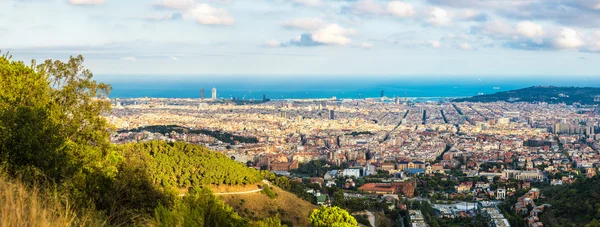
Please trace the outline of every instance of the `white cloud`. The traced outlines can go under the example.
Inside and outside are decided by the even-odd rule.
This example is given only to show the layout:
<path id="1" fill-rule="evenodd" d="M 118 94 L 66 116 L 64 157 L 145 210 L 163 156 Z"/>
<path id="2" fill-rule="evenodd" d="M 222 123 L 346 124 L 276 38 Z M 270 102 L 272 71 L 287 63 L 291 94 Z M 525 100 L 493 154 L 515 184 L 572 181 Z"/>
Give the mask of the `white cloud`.
<path id="1" fill-rule="evenodd" d="M 538 39 L 543 37 L 544 35 L 544 30 L 542 26 L 538 24 L 534 23 L 530 21 L 522 21 L 517 24 L 516 30 L 519 34 L 528 38 L 534 39 Z"/>
<path id="2" fill-rule="evenodd" d="M 282 25 L 287 28 L 292 28 L 308 30 L 315 30 L 324 26 L 325 24 L 326 23 L 322 20 L 318 18 L 298 18 L 300 19 L 296 19 L 283 23 Z"/>
<path id="3" fill-rule="evenodd" d="M 348 36 L 355 34 L 355 30 L 351 29 L 344 28 L 336 24 L 331 24 L 326 26 L 311 33 L 311 37 L 313 41 L 323 44 L 330 45 L 345 45 L 351 43 L 351 39 Z"/>
<path id="4" fill-rule="evenodd" d="M 310 7 L 317 7 L 322 5 L 324 4 L 320 1 L 322 0 L 291 0 L 295 3 Z"/>
<path id="5" fill-rule="evenodd" d="M 369 49 L 373 48 L 373 44 L 367 43 L 362 43 L 361 42 L 360 47 L 365 49 Z"/>
<path id="6" fill-rule="evenodd" d="M 560 49 L 576 49 L 584 45 L 584 43 L 581 38 L 579 33 L 576 31 L 570 28 L 563 28 L 560 34 L 555 38 L 554 42 L 556 47 Z"/>
<path id="7" fill-rule="evenodd" d="M 593 46 L 591 47 L 596 50 L 600 50 L 600 31 L 596 31 L 594 32 L 593 32 L 592 36 L 592 40 L 591 42 Z"/>
<path id="8" fill-rule="evenodd" d="M 412 16 L 415 14 L 415 10 L 413 8 L 410 4 L 398 1 L 392 1 L 387 4 L 387 11 L 391 14 L 398 17 L 404 18 Z"/>
<path id="9" fill-rule="evenodd" d="M 178 57 L 174 56 L 169 56 L 169 60 L 170 59 L 174 61 L 178 61 L 180 59 Z"/>
<path id="10" fill-rule="evenodd" d="M 270 40 L 264 43 L 263 46 L 268 47 L 279 47 L 281 46 L 281 42 L 277 40 L 273 40 L 275 39 L 271 40 Z"/>
<path id="11" fill-rule="evenodd" d="M 235 19 L 231 16 L 227 10 L 218 8 L 214 8 L 207 4 L 203 3 L 204 4 L 198 4 L 187 10 L 184 14 L 185 17 L 190 18 L 196 21 L 197 23 L 205 25 L 231 25 L 235 23 Z"/>
<path id="12" fill-rule="evenodd" d="M 512 36 L 516 33 L 515 29 L 509 24 L 503 21 L 497 20 L 493 20 L 495 21 L 490 21 L 483 24 L 480 28 L 480 32 L 486 35 L 495 36 L 501 36 L 505 37 Z"/>
<path id="13" fill-rule="evenodd" d="M 195 5 L 197 3 L 193 0 L 163 0 L 152 4 L 155 6 L 167 8 L 183 10 L 186 9 L 188 9 Z"/>
<path id="14" fill-rule="evenodd" d="M 432 46 L 430 47 L 437 48 L 441 47 L 441 43 L 439 41 L 435 40 L 431 41 L 429 41 L 429 44 Z"/>
<path id="15" fill-rule="evenodd" d="M 462 43 L 459 45 L 460 49 L 467 50 L 471 50 L 473 49 L 471 45 L 469 43 L 463 42 L 465 43 Z"/>
<path id="16" fill-rule="evenodd" d="M 78 5 L 97 5 L 102 4 L 106 2 L 106 0 L 69 0 L 67 1 L 69 4 Z"/>
<path id="17" fill-rule="evenodd" d="M 125 57 L 121 58 L 121 60 L 126 61 L 136 61 L 136 58 L 131 56 L 129 57 Z"/>
<path id="18" fill-rule="evenodd" d="M 435 7 L 429 13 L 429 17 L 427 21 L 433 25 L 438 26 L 444 26 L 450 24 L 451 20 L 450 14 L 445 10 L 441 8 Z"/>
<path id="19" fill-rule="evenodd" d="M 358 0 L 353 6 L 352 8 L 352 12 L 358 14 L 386 14 L 387 12 L 385 8 L 384 10 L 384 7 L 374 0 Z"/>

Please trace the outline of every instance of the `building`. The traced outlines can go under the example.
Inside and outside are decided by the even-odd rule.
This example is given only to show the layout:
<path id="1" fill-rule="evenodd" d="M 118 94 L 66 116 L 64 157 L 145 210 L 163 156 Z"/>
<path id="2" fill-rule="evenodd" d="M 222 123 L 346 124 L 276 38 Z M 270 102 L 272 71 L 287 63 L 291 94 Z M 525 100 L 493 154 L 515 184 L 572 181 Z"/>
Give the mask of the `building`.
<path id="1" fill-rule="evenodd" d="M 335 120 L 335 115 L 333 114 L 335 114 L 333 109 L 329 110 L 329 120 Z"/>
<path id="2" fill-rule="evenodd" d="M 212 98 L 213 100 L 217 100 L 217 89 L 213 87 L 212 90 Z"/>
<path id="3" fill-rule="evenodd" d="M 394 182 L 392 183 L 368 183 L 360 187 L 359 190 L 366 193 L 383 194 L 392 194 L 401 193 L 408 198 L 412 198 L 414 195 L 415 186 L 410 182 Z"/>
<path id="4" fill-rule="evenodd" d="M 385 95 L 384 90 L 381 90 L 380 95 L 381 98 L 385 97 Z"/>
<path id="5" fill-rule="evenodd" d="M 205 96 L 205 90 L 203 87 L 200 91 L 200 99 L 203 100 L 204 100 Z"/>
<path id="6" fill-rule="evenodd" d="M 504 188 L 498 188 L 496 192 L 496 199 L 499 199 L 504 200 L 506 197 L 506 189 Z"/>

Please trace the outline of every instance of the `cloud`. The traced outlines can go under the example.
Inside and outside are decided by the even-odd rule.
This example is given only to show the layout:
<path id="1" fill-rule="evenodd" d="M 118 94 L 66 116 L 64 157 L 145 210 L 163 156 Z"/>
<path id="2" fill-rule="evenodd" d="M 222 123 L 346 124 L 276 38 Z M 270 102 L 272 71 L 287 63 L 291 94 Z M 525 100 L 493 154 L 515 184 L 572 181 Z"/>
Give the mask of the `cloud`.
<path id="1" fill-rule="evenodd" d="M 362 15 L 366 14 L 377 15 L 389 15 L 401 18 L 405 18 L 410 17 L 416 14 L 416 12 L 411 4 L 400 1 L 391 1 L 384 5 L 375 0 L 359 0 L 349 8 L 350 12 L 355 14 Z"/>
<path id="2" fill-rule="evenodd" d="M 218 8 L 214 8 L 207 4 L 203 3 L 202 4 L 198 4 L 194 6 L 188 10 L 183 13 L 184 17 L 190 18 L 194 20 L 198 23 L 204 25 L 231 25 L 235 23 L 235 19 L 231 16 L 227 10 Z"/>
<path id="3" fill-rule="evenodd" d="M 410 4 L 398 1 L 392 1 L 387 4 L 387 11 L 391 14 L 397 17 L 404 18 L 409 17 L 415 15 L 415 11 L 412 6 Z"/>
<path id="4" fill-rule="evenodd" d="M 451 23 L 451 18 L 449 13 L 445 10 L 441 8 L 435 7 L 429 12 L 429 16 L 427 20 L 430 24 L 437 26 L 445 26 Z"/>
<path id="5" fill-rule="evenodd" d="M 177 9 L 181 10 L 188 9 L 195 5 L 197 3 L 193 0 L 163 0 L 152 4 L 156 7 L 162 8 Z"/>
<path id="6" fill-rule="evenodd" d="M 169 60 L 170 59 L 174 61 L 178 61 L 180 59 L 178 57 L 174 56 L 169 56 Z"/>
<path id="7" fill-rule="evenodd" d="M 316 7 L 321 6 L 324 4 L 320 1 L 322 0 L 292 0 L 294 3 L 309 7 Z"/>
<path id="8" fill-rule="evenodd" d="M 369 49 L 373 48 L 373 44 L 369 43 L 362 43 L 358 46 L 364 49 Z"/>
<path id="9" fill-rule="evenodd" d="M 493 21 L 489 21 L 477 27 L 472 28 L 472 31 L 476 33 L 480 32 L 481 33 L 486 35 L 498 37 L 498 36 L 503 37 L 507 37 L 511 36 L 515 34 L 515 29 L 509 24 L 503 21 L 499 20 L 495 20 Z"/>
<path id="10" fill-rule="evenodd" d="M 544 35 L 544 30 L 542 26 L 538 24 L 534 23 L 530 21 L 522 21 L 517 24 L 516 29 L 517 33 L 525 37 L 533 39 L 539 39 L 543 37 Z"/>
<path id="11" fill-rule="evenodd" d="M 327 25 L 307 33 L 302 34 L 298 36 L 287 42 L 282 43 L 275 40 L 268 41 L 262 46 L 271 47 L 286 47 L 290 46 L 309 47 L 319 46 L 324 45 L 341 46 L 349 44 L 352 42 L 350 36 L 354 35 L 356 32 L 352 29 L 345 28 L 337 24 L 329 24 Z"/>
<path id="12" fill-rule="evenodd" d="M 273 39 L 274 40 L 270 40 L 264 43 L 263 46 L 268 47 L 279 47 L 283 44 L 280 41 Z"/>
<path id="13" fill-rule="evenodd" d="M 281 25 L 287 28 L 296 29 L 311 30 L 315 30 L 324 26 L 326 23 L 322 20 L 318 18 L 298 18 L 300 19 L 296 19 L 289 21 L 285 22 Z"/>
<path id="14" fill-rule="evenodd" d="M 428 42 L 431 47 L 436 48 L 437 48 L 441 47 L 441 43 L 439 41 L 435 40 L 434 41 L 430 41 Z"/>
<path id="15" fill-rule="evenodd" d="M 373 14 L 378 15 L 387 13 L 386 9 L 380 4 L 374 0 L 358 0 L 350 9 L 351 12 L 355 14 Z"/>
<path id="16" fill-rule="evenodd" d="M 461 43 L 459 46 L 460 49 L 465 50 L 473 50 L 473 47 L 468 43 L 464 42 L 465 43 Z"/>
<path id="17" fill-rule="evenodd" d="M 554 43 L 557 48 L 562 49 L 576 49 L 584 45 L 584 43 L 581 38 L 581 35 L 576 31 L 570 28 L 563 28 L 563 29 L 558 36 L 554 39 Z"/>
<path id="18" fill-rule="evenodd" d="M 98 5 L 103 4 L 107 1 L 105 0 L 69 0 L 67 1 L 69 4 L 76 5 Z"/>
<path id="19" fill-rule="evenodd" d="M 131 56 L 127 57 L 120 58 L 122 59 L 120 60 L 127 61 L 136 61 L 136 58 Z"/>
<path id="20" fill-rule="evenodd" d="M 486 21 L 489 19 L 488 15 L 484 13 L 474 10 L 469 9 L 465 9 L 459 14 L 460 19 L 468 21 L 480 21 L 478 22 Z"/>
<path id="21" fill-rule="evenodd" d="M 327 45 L 345 45 L 351 43 L 351 39 L 347 36 L 355 34 L 355 31 L 351 29 L 347 29 L 340 26 L 336 24 L 331 24 L 319 29 L 312 33 L 311 36 L 314 41 Z"/>

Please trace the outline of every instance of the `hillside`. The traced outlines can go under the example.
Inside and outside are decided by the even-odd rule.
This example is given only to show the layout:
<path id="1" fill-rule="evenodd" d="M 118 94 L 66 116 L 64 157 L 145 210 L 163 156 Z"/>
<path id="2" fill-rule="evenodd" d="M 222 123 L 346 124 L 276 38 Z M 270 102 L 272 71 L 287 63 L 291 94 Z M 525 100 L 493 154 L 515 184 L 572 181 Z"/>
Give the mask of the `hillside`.
<path id="1" fill-rule="evenodd" d="M 275 198 L 271 199 L 264 193 L 258 193 L 234 195 L 223 195 L 217 196 L 220 198 L 227 204 L 235 209 L 241 216 L 254 220 L 264 219 L 279 214 L 282 223 L 290 223 L 294 226 L 309 226 L 308 216 L 311 211 L 318 207 L 310 203 L 299 198 L 295 195 L 289 192 L 283 190 L 276 186 L 272 186 L 272 191 L 278 195 Z"/>
<path id="2" fill-rule="evenodd" d="M 547 198 L 542 202 L 551 205 L 552 207 L 542 214 L 541 219 L 544 224 L 548 226 L 583 226 L 591 222 L 595 219 L 600 221 L 600 176 L 596 176 L 596 177 L 568 185 L 551 187 L 543 191 L 543 195 Z"/>
<path id="3" fill-rule="evenodd" d="M 564 87 L 542 86 L 537 86 L 520 89 L 495 93 L 494 94 L 474 96 L 472 97 L 452 100 L 456 102 L 495 102 L 499 101 L 512 102 L 535 102 L 558 103 L 565 103 L 569 105 L 577 102 L 585 105 L 594 104 L 594 97 L 600 94 L 600 88 L 590 87 Z"/>
<path id="4" fill-rule="evenodd" d="M 238 186 L 251 185 L 259 182 L 264 178 L 260 172 L 228 158 L 220 153 L 211 151 L 201 146 L 182 143 L 151 142 L 116 145 L 110 144 L 110 135 L 113 129 L 104 117 L 110 113 L 110 103 L 105 97 L 110 91 L 110 86 L 95 81 L 91 72 L 83 67 L 83 56 L 72 57 L 66 62 L 48 60 L 39 65 L 31 64 L 11 60 L 8 55 L 0 55 L 0 143 L 0 226 L 237 226 L 281 226 L 280 220 L 276 217 L 250 220 L 237 214 L 235 210 L 216 197 L 208 188 L 227 185 Z M 178 196 L 178 190 L 185 190 L 185 196 Z"/>

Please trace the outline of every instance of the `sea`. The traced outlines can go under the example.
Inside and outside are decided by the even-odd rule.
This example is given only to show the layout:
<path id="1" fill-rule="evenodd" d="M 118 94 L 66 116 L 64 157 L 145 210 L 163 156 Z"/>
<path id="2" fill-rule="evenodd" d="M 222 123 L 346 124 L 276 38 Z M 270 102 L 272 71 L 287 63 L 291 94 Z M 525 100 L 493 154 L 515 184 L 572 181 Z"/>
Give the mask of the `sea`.
<path id="1" fill-rule="evenodd" d="M 468 97 L 483 94 L 489 94 L 534 86 L 559 86 L 600 87 L 600 76 L 490 76 L 413 76 L 325 75 L 321 76 L 313 75 L 95 75 L 95 79 L 101 82 L 107 83 L 112 86 L 111 98 L 199 98 L 201 89 L 205 89 L 205 97 L 210 99 L 212 88 L 216 88 L 218 97 L 223 99 L 260 100 L 265 96 L 270 99 L 319 99 L 335 97 L 339 99 L 379 98 L 382 94 L 389 98 L 411 98 L 418 101 L 436 101 L 446 98 Z"/>

